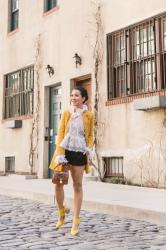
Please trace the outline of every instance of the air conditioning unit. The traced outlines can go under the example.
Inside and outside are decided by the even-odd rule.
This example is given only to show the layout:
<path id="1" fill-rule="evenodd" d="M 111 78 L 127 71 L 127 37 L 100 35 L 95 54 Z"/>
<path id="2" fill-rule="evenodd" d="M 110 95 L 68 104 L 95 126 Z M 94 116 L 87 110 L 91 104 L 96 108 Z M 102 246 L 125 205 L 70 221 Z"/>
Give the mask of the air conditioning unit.
<path id="1" fill-rule="evenodd" d="M 153 110 L 161 108 L 166 108 L 166 96 L 149 96 L 151 97 L 146 97 L 138 99 L 135 99 L 133 102 L 135 111 L 136 110 L 142 110 L 144 111 L 149 110 Z"/>
<path id="2" fill-rule="evenodd" d="M 21 128 L 22 126 L 22 120 L 12 120 L 5 122 L 6 128 L 14 129 L 15 128 Z"/>

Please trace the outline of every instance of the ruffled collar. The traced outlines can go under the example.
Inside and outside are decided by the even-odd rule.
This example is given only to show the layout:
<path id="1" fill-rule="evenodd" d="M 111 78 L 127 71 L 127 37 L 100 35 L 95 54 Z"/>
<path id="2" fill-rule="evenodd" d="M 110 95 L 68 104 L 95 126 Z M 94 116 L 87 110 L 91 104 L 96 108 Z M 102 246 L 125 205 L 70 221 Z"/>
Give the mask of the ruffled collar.
<path id="1" fill-rule="evenodd" d="M 75 108 L 71 106 L 69 111 L 71 112 L 72 116 L 73 117 L 77 117 L 77 116 L 82 114 L 84 112 L 88 110 L 88 109 L 87 105 L 84 104 L 82 108 L 73 109 Z"/>

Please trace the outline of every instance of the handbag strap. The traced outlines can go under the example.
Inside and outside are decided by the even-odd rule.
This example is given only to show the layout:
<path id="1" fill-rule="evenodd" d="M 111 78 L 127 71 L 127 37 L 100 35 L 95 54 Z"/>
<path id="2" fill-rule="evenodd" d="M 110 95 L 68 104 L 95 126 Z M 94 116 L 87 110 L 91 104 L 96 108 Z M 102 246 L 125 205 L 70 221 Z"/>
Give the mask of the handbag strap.
<path id="1" fill-rule="evenodd" d="M 60 165 L 60 163 L 56 165 L 54 169 L 55 171 L 59 166 L 63 166 L 61 167 L 65 169 L 65 171 L 68 171 L 69 167 L 68 169 L 68 164 L 64 164 L 66 163 L 62 164 L 62 162 Z"/>
<path id="2" fill-rule="evenodd" d="M 55 171 L 56 169 L 57 168 L 62 164 L 57 164 L 54 168 Z"/>

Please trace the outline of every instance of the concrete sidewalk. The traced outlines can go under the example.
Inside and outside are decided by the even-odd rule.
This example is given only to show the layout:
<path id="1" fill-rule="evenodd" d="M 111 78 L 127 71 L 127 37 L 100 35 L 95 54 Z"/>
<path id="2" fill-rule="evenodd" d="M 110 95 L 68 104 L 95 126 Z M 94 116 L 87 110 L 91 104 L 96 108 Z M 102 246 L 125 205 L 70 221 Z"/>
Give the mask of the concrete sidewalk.
<path id="1" fill-rule="evenodd" d="M 90 181 L 83 181 L 84 195 L 84 200 L 83 204 L 82 209 L 103 213 L 108 213 L 113 215 L 132 218 L 146 221 L 166 226 L 166 190 L 150 188 L 122 185 L 105 183 Z M 54 185 L 52 184 L 50 179 L 33 179 L 27 180 L 22 176 L 0 176 L 0 194 L 24 198 L 42 202 L 49 204 L 54 204 Z M 72 207 L 73 197 L 73 193 L 72 184 L 70 180 L 69 185 L 65 186 L 66 203 L 67 203 L 69 207 Z"/>

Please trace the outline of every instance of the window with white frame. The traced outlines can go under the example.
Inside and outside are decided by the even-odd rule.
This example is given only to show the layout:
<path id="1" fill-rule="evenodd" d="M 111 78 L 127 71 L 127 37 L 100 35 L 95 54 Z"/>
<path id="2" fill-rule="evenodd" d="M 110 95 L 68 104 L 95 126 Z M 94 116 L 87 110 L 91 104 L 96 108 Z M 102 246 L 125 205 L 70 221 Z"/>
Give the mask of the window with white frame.
<path id="1" fill-rule="evenodd" d="M 6 75 L 5 78 L 5 89 L 4 94 L 5 92 L 4 101 L 4 119 L 18 116 L 31 114 L 33 113 L 34 93 L 34 68 L 35 67 L 32 66 L 25 68 L 12 73 Z"/>
<path id="2" fill-rule="evenodd" d="M 44 12 L 46 12 L 52 9 L 57 6 L 57 0 L 44 0 Z"/>
<path id="3" fill-rule="evenodd" d="M 18 28 L 19 20 L 19 0 L 9 0 L 9 32 L 14 30 Z"/>

